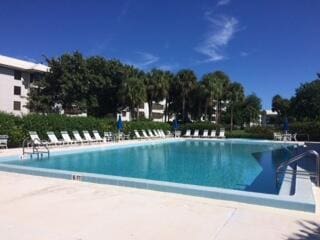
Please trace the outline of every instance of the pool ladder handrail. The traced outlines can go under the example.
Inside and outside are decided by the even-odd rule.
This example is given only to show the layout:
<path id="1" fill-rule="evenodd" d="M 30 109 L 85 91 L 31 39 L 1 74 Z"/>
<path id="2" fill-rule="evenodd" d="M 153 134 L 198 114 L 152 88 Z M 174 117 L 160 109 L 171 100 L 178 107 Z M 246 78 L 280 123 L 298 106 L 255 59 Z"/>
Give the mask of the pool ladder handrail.
<path id="1" fill-rule="evenodd" d="M 23 150 L 22 156 L 24 156 L 26 154 L 30 154 L 31 158 L 35 153 L 36 154 L 38 159 L 39 159 L 40 155 L 42 159 L 44 153 L 48 155 L 49 158 L 50 154 L 50 151 L 46 143 L 45 143 L 39 139 L 34 139 L 40 143 L 41 144 L 36 144 L 34 140 L 27 138 L 26 137 L 23 141 L 22 148 L 22 152 Z M 26 151 L 26 148 L 30 148 L 28 147 L 32 147 L 32 152 L 30 152 Z M 46 150 L 42 151 L 38 148 L 40 147 L 44 147 L 45 149 Z"/>
<path id="2" fill-rule="evenodd" d="M 305 152 L 298 155 L 279 165 L 276 170 L 276 180 L 278 184 L 278 175 L 281 173 L 286 172 L 286 170 L 281 170 L 289 165 L 296 162 L 309 155 L 311 156 L 315 156 L 316 166 L 316 172 L 314 173 L 308 173 L 307 175 L 315 177 L 316 179 L 316 185 L 319 186 L 320 186 L 320 157 L 318 152 L 314 150 L 309 150 Z M 297 175 L 298 171 L 291 171 L 292 174 L 293 172 Z M 302 175 L 306 175 L 306 174 L 307 173 L 302 173 Z"/>

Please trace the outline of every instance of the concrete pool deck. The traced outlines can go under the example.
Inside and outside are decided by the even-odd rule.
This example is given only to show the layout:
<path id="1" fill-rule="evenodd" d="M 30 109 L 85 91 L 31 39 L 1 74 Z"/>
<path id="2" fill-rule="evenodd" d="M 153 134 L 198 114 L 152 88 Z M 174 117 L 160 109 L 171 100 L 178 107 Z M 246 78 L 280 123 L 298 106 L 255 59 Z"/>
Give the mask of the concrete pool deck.
<path id="1" fill-rule="evenodd" d="M 0 172 L 0 229 L 1 239 L 20 240 L 72 239 L 76 240 L 97 239 L 193 239 L 237 239 L 241 240 L 258 239 L 266 235 L 268 239 L 320 239 L 320 188 L 313 187 L 318 209 L 315 214 L 247 204 L 236 202 L 211 199 L 140 189 L 97 184 L 36 176 L 13 173 Z M 0 150 L 0 157 L 21 154 L 21 149 L 10 149 L 8 150 Z M 62 148 L 62 151 L 76 149 L 80 147 Z M 61 151 L 60 147 L 51 151 Z M 129 143 L 142 142 L 134 140 Z M 103 147 L 111 143 L 99 145 Z M 127 143 L 112 143 L 118 145 Z M 93 145 L 87 148 L 97 147 Z"/>
<path id="2" fill-rule="evenodd" d="M 320 215 L 319 210 L 314 214 L 258 206 L 225 201 L 138 189 L 65 180 L 12 173 L 0 172 L 0 227 L 1 239 L 19 240 L 52 239 L 66 240 L 107 239 L 137 239 L 142 240 L 159 239 L 202 239 L 236 239 L 241 240 L 258 239 L 266 235 L 268 239 L 320 239 Z M 320 199 L 320 190 L 315 188 L 316 198 Z"/>

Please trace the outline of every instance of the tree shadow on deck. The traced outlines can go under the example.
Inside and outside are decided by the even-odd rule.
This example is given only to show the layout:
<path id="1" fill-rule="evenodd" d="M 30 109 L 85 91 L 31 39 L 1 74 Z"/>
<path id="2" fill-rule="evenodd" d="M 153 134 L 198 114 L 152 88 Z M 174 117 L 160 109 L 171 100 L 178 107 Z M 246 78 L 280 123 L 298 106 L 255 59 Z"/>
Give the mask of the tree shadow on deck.
<path id="1" fill-rule="evenodd" d="M 320 240 L 320 223 L 317 223 L 313 221 L 299 221 L 298 223 L 300 226 L 300 230 L 297 231 L 299 232 L 294 233 L 290 236 L 286 236 L 288 237 L 287 240 Z"/>

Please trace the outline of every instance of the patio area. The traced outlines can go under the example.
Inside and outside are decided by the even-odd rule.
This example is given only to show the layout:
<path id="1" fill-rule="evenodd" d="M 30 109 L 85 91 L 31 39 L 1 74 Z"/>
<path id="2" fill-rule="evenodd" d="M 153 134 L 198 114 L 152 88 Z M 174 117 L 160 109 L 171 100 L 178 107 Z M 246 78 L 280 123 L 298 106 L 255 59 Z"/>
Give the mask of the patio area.
<path id="1" fill-rule="evenodd" d="M 0 172 L 0 230 L 2 239 L 19 240 L 50 239 L 73 239 L 77 240 L 94 239 L 193 239 L 240 239 L 258 239 L 265 235 L 270 239 L 320 239 L 320 216 L 318 208 L 316 214 L 312 214 L 217 200 L 144 190 L 122 187 L 95 184 L 11 173 Z M 319 202 L 320 196 L 319 189 L 315 189 L 316 198 Z"/>

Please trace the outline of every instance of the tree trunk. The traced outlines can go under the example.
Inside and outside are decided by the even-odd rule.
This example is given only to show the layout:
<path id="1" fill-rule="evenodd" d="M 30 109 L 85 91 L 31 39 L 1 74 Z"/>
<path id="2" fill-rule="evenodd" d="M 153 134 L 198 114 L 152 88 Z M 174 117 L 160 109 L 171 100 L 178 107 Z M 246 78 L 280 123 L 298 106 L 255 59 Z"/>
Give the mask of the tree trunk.
<path id="1" fill-rule="evenodd" d="M 182 101 L 182 114 L 183 120 L 185 123 L 186 118 L 185 113 L 185 98 L 183 98 Z"/>
<path id="2" fill-rule="evenodd" d="M 233 128 L 233 104 L 231 107 L 230 120 L 230 129 L 232 132 Z"/>
<path id="3" fill-rule="evenodd" d="M 136 119 L 139 120 L 139 104 L 137 107 L 137 114 L 135 115 L 137 115 Z"/>
<path id="4" fill-rule="evenodd" d="M 208 119 L 208 101 L 205 101 L 205 121 L 209 120 Z"/>
<path id="5" fill-rule="evenodd" d="M 219 102 L 221 101 L 217 100 L 216 113 L 216 124 L 219 124 L 220 112 L 219 113 L 220 106 Z"/>
<path id="6" fill-rule="evenodd" d="M 152 112 L 153 102 L 151 101 L 148 102 L 148 106 L 149 110 L 148 108 L 149 112 L 149 120 L 153 119 L 152 118 Z"/>
<path id="7" fill-rule="evenodd" d="M 165 115 L 165 122 L 168 122 L 168 99 L 165 99 L 165 110 L 164 115 L 165 113 L 164 117 Z"/>

